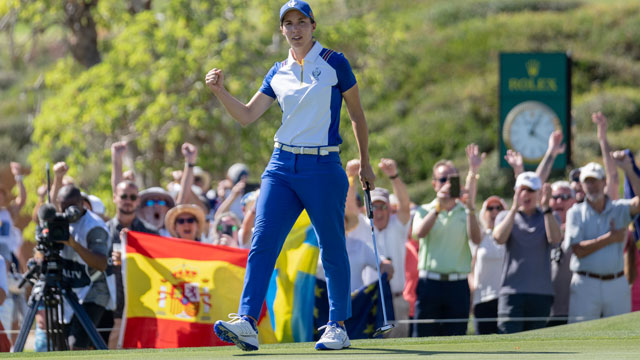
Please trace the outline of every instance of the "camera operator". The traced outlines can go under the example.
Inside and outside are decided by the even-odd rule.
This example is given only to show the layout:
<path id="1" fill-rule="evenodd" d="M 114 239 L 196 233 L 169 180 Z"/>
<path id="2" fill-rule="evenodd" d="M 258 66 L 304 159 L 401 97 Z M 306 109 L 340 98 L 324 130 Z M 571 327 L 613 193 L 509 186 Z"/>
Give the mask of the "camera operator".
<path id="1" fill-rule="evenodd" d="M 65 246 L 61 253 L 63 264 L 63 281 L 69 283 L 78 297 L 80 303 L 95 326 L 98 324 L 110 300 L 110 294 L 104 274 L 94 276 L 97 271 L 104 272 L 107 268 L 107 256 L 110 244 L 109 232 L 103 220 L 98 216 L 83 208 L 83 198 L 79 189 L 73 185 L 66 185 L 60 189 L 57 199 L 62 211 L 69 213 L 68 208 L 76 207 L 77 216 L 69 219 L 70 238 L 66 241 L 61 241 Z M 65 321 L 71 350 L 89 349 L 93 345 L 77 316 L 70 317 L 74 313 L 69 305 L 65 302 Z"/>

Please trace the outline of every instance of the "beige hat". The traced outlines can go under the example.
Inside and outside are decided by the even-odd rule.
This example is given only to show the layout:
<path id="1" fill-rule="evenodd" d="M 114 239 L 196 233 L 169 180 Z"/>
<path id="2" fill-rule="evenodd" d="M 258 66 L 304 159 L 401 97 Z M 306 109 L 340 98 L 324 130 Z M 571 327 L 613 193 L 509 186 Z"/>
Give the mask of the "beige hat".
<path id="1" fill-rule="evenodd" d="M 198 236 L 205 232 L 206 226 L 205 214 L 199 206 L 192 204 L 182 204 L 174 207 L 170 209 L 167 213 L 165 217 L 165 227 L 170 234 L 174 237 L 178 236 L 175 230 L 175 225 L 176 219 L 179 215 L 187 213 L 193 215 L 197 219 L 199 227 L 199 232 Z"/>
<path id="2" fill-rule="evenodd" d="M 372 203 L 376 201 L 382 201 L 389 205 L 390 201 L 390 196 L 389 191 L 385 189 L 380 187 L 376 187 L 375 189 L 371 191 L 371 201 Z"/>
<path id="3" fill-rule="evenodd" d="M 584 182 L 588 178 L 594 178 L 600 180 L 605 179 L 605 172 L 603 168 L 599 163 L 591 162 L 581 168 L 580 173 L 580 182 Z"/>

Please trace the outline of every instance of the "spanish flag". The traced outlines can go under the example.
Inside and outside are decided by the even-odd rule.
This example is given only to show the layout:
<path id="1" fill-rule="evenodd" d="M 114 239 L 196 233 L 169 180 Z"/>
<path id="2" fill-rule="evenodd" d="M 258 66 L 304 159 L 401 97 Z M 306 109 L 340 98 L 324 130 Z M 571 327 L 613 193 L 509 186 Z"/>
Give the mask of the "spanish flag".
<path id="1" fill-rule="evenodd" d="M 130 231 L 127 238 L 123 259 L 123 274 L 125 290 L 125 307 L 121 340 L 123 348 L 172 348 L 228 345 L 215 336 L 213 330 L 214 322 L 219 319 L 226 319 L 228 314 L 236 312 L 241 294 L 248 253 L 248 250 L 213 245 L 179 239 L 170 238 Z M 276 342 L 266 306 L 258 323 L 260 344 Z"/>

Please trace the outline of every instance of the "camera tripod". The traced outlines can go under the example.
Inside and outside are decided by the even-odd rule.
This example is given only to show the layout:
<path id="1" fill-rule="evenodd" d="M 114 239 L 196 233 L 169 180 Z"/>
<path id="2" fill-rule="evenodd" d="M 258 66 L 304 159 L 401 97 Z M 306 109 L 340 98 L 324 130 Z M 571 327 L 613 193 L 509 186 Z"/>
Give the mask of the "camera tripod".
<path id="1" fill-rule="evenodd" d="M 47 255 L 40 265 L 34 263 L 29 271 L 25 274 L 20 286 L 27 281 L 35 282 L 28 304 L 28 310 L 26 314 L 14 347 L 14 352 L 22 352 L 29 332 L 33 324 L 38 309 L 44 307 L 48 351 L 61 351 L 69 349 L 63 323 L 64 315 L 63 300 L 71 306 L 75 315 L 90 338 L 96 349 L 106 350 L 107 346 L 83 308 L 79 303 L 76 295 L 68 284 L 65 284 L 62 280 L 59 258 L 59 254 Z"/>

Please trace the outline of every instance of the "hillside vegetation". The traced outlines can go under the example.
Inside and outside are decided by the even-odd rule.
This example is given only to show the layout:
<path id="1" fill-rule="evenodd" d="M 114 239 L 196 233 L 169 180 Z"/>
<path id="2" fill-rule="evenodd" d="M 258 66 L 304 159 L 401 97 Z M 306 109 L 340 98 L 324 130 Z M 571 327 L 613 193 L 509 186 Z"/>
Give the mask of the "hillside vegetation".
<path id="1" fill-rule="evenodd" d="M 414 201 L 423 203 L 433 196 L 430 184 L 431 167 L 439 158 L 450 158 L 465 168 L 464 145 L 475 141 L 489 156 L 481 171 L 479 200 L 493 193 L 511 197 L 512 172 L 498 169 L 496 149 L 498 140 L 498 54 L 502 51 L 569 51 L 573 60 L 574 163 L 579 165 L 600 156 L 590 113 L 600 109 L 609 117 L 611 146 L 639 149 L 640 89 L 640 1 L 513 1 L 497 0 L 469 1 L 311 0 L 318 23 L 316 38 L 325 46 L 344 52 L 355 70 L 370 128 L 370 151 L 373 164 L 381 157 L 395 158 Z M 84 188 L 109 200 L 110 143 L 125 138 L 132 141 L 133 164 L 148 186 L 166 184 L 170 170 L 183 167 L 179 147 L 185 140 L 199 145 L 199 164 L 220 179 L 230 164 L 241 160 L 249 165 L 256 180 L 272 151 L 272 138 L 280 122 L 281 111 L 274 104 L 259 122 L 243 129 L 228 116 L 203 83 L 205 72 L 215 66 L 225 70 L 228 89 L 240 99 L 247 100 L 256 92 L 271 64 L 286 57 L 287 43 L 278 33 L 278 10 L 283 0 L 169 0 L 152 2 L 151 10 L 129 15 L 123 9 L 101 5 L 96 8 L 102 62 L 87 69 L 65 54 L 55 60 L 51 44 L 59 43 L 66 30 L 55 23 L 41 35 L 41 60 L 13 66 L 6 53 L 1 54 L 0 101 L 0 146 L 24 150 L 4 153 L 0 162 L 15 156 L 27 157 L 34 171 L 27 181 L 32 190 L 43 181 L 44 163 L 65 160 L 71 165 L 71 173 Z M 346 111 L 342 111 L 343 162 L 358 155 Z M 32 29 L 26 17 L 15 28 L 28 35 Z M 41 107 L 35 110 L 36 96 L 44 97 Z M 41 1 L 45 7 L 59 6 L 57 2 Z M 379 185 L 388 186 L 388 180 L 380 179 Z"/>

